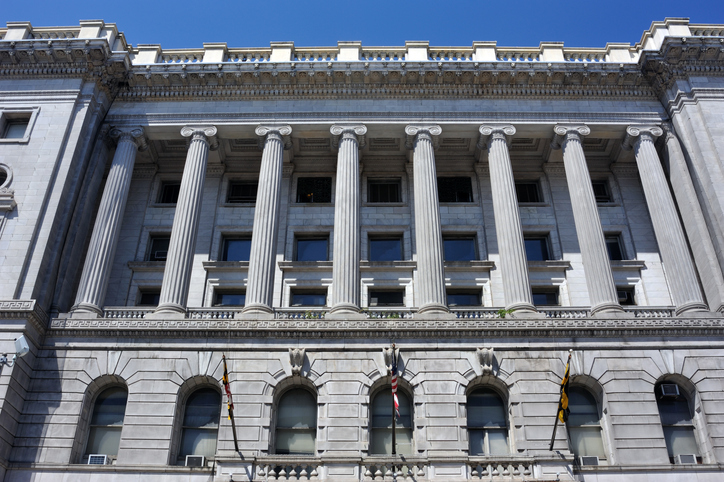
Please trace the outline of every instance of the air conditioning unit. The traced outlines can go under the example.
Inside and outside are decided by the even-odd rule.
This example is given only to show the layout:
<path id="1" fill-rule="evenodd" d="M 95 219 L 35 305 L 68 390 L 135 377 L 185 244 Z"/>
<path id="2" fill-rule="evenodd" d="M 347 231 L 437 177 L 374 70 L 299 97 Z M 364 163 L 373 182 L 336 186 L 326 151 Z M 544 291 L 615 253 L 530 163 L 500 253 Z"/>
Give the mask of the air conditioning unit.
<path id="1" fill-rule="evenodd" d="M 187 455 L 185 461 L 185 466 L 190 467 L 202 467 L 206 466 L 205 456 L 193 455 Z"/>
<path id="2" fill-rule="evenodd" d="M 661 395 L 664 397 L 678 397 L 680 394 L 678 385 L 670 383 L 665 383 L 660 385 Z"/>
<path id="3" fill-rule="evenodd" d="M 160 251 L 155 251 L 154 256 L 155 259 L 158 260 L 166 260 L 168 251 L 166 250 L 158 250 Z"/>
<path id="4" fill-rule="evenodd" d="M 675 456 L 675 463 L 678 464 L 696 464 L 697 462 L 697 456 L 693 454 L 680 454 Z"/>
<path id="5" fill-rule="evenodd" d="M 579 458 L 579 462 L 581 466 L 598 466 L 599 464 L 599 460 L 597 456 L 580 456 Z"/>
<path id="6" fill-rule="evenodd" d="M 111 459 L 108 455 L 100 454 L 90 454 L 87 463 L 89 465 L 111 465 Z"/>

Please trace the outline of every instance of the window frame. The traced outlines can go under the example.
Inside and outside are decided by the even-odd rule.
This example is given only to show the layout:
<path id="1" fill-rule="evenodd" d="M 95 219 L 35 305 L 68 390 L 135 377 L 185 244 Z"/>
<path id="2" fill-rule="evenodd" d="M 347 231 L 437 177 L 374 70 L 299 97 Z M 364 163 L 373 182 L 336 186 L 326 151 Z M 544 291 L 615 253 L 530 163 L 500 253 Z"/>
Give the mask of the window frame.
<path id="1" fill-rule="evenodd" d="M 293 261 L 298 262 L 321 262 L 330 260 L 330 238 L 329 234 L 316 234 L 311 233 L 299 234 L 295 233 L 293 251 Z M 299 260 L 299 251 L 298 246 L 300 241 L 304 242 L 315 241 L 324 241 L 326 244 L 326 255 L 324 259 L 308 260 Z"/>
<path id="2" fill-rule="evenodd" d="M 462 234 L 443 234 L 442 238 L 443 244 L 443 258 L 445 262 L 467 262 L 476 261 L 480 259 L 478 251 L 478 247 L 477 238 L 475 234 L 468 235 Z M 451 241 L 461 241 L 463 240 L 469 240 L 472 244 L 473 257 L 470 259 L 459 259 L 451 260 L 447 259 L 447 255 L 446 242 Z"/>
<path id="3" fill-rule="evenodd" d="M 147 288 L 139 289 L 138 295 L 136 301 L 136 306 L 141 307 L 149 307 L 158 306 L 158 302 L 154 304 L 147 304 L 143 303 L 143 296 L 154 296 L 158 297 L 160 302 L 160 296 L 161 288 L 159 287 L 158 289 L 154 288 Z"/>
<path id="4" fill-rule="evenodd" d="M 395 433 L 398 440 L 397 453 L 401 455 L 414 455 L 415 451 L 414 434 L 415 423 L 414 398 L 410 390 L 401 383 L 402 378 L 398 373 L 398 399 L 400 402 L 400 415 L 395 425 Z M 369 400 L 369 408 L 368 443 L 367 452 L 369 456 L 388 456 L 392 454 L 385 453 L 373 452 L 373 445 L 374 435 L 376 431 L 389 432 L 391 437 L 392 430 L 391 422 L 389 428 L 387 425 L 378 427 L 374 425 L 376 419 L 374 410 L 375 406 L 375 399 L 379 396 L 385 394 L 391 394 L 391 386 L 389 383 L 389 377 L 385 377 L 385 382 L 372 391 Z M 409 412 L 409 427 L 404 426 L 401 420 L 404 416 L 403 403 L 399 394 L 403 394 L 407 399 L 407 405 Z M 405 434 L 405 432 L 409 433 L 409 452 L 401 450 L 399 443 L 400 434 Z M 390 423 L 392 418 L 391 405 L 392 400 L 390 398 L 390 411 L 389 415 L 386 413 L 380 416 L 389 416 Z"/>
<path id="5" fill-rule="evenodd" d="M 333 194 L 334 180 L 332 176 L 300 176 L 296 178 L 295 189 L 295 204 L 320 204 L 325 205 L 332 204 L 334 198 Z M 325 185 L 328 179 L 329 185 L 329 200 L 326 200 L 326 194 L 321 201 L 314 201 L 314 192 L 312 192 L 312 200 L 304 199 L 306 200 L 301 200 L 301 196 L 300 183 L 303 181 L 308 181 L 311 180 L 324 180 Z"/>
<path id="6" fill-rule="evenodd" d="M 485 457 L 494 456 L 503 456 L 512 454 L 511 441 L 509 405 L 508 399 L 492 386 L 488 385 L 479 385 L 471 389 L 466 395 L 466 428 L 468 435 L 468 454 L 471 456 L 481 456 Z M 474 426 L 470 425 L 470 397 L 480 392 L 494 394 L 500 402 L 500 406 L 505 419 L 505 427 L 498 427 Z M 490 446 L 490 432 L 501 432 L 505 434 L 506 439 L 506 443 L 508 450 L 506 454 L 492 454 Z M 479 454 L 473 454 L 471 445 L 473 440 L 471 436 L 471 432 L 482 432 L 483 438 L 483 453 Z"/>
<path id="7" fill-rule="evenodd" d="M 515 186 L 517 204 L 540 204 L 544 203 L 543 190 L 542 191 L 540 180 L 519 180 L 514 182 Z M 521 200 L 521 190 L 518 186 L 530 186 L 530 185 L 534 186 L 535 190 L 535 194 L 536 200 Z"/>
<path id="8" fill-rule="evenodd" d="M 524 247 L 526 254 L 526 262 L 532 262 L 549 261 L 553 260 L 552 253 L 552 249 L 550 235 L 547 233 L 543 234 L 524 234 Z M 544 256 L 541 257 L 544 259 L 531 259 L 526 244 L 529 241 L 534 241 L 536 240 L 541 242 L 541 246 L 545 248 Z"/>
<path id="9" fill-rule="evenodd" d="M 623 237 L 621 233 L 605 233 L 604 238 L 607 250 L 607 253 L 609 261 L 621 261 L 629 259 L 627 256 L 624 243 L 623 241 Z M 619 251 L 620 257 L 615 257 L 611 250 L 610 243 L 616 243 Z"/>
<path id="10" fill-rule="evenodd" d="M 587 386 L 575 383 L 572 383 L 569 389 L 569 405 L 571 398 L 571 392 L 576 391 L 583 392 L 588 395 L 593 403 L 590 407 L 594 407 L 596 411 L 597 423 L 593 424 L 584 424 L 574 425 L 575 416 L 571 419 L 571 415 L 576 415 L 571 411 L 569 418 L 565 425 L 566 429 L 566 433 L 570 451 L 575 457 L 590 456 L 596 456 L 601 461 L 607 462 L 609 458 L 604 436 L 603 411 L 598 397 Z M 586 432 L 597 432 L 601 442 L 601 452 L 603 456 L 591 453 L 580 454 L 576 453 L 573 444 L 573 438 L 571 432 L 572 428 L 574 433 L 579 429 L 581 433 Z"/>
<path id="11" fill-rule="evenodd" d="M 628 287 L 616 287 L 617 294 L 618 300 L 620 305 L 625 306 L 637 306 L 636 298 L 635 287 L 626 286 Z M 622 302 L 621 293 L 626 292 L 626 300 L 631 302 Z"/>
<path id="12" fill-rule="evenodd" d="M 447 306 L 452 307 L 481 307 L 483 302 L 482 297 L 482 292 L 478 289 L 447 289 L 446 292 L 446 302 Z M 477 304 L 450 304 L 450 295 L 474 295 L 477 299 Z"/>
<path id="13" fill-rule="evenodd" d="M 245 306 L 246 290 L 242 289 L 215 289 L 213 295 L 213 301 L 212 305 L 215 307 L 241 307 Z M 219 299 L 225 295 L 238 296 L 243 296 L 244 303 L 240 304 L 226 304 L 220 303 Z"/>
<path id="14" fill-rule="evenodd" d="M 373 308 L 402 307 L 406 307 L 406 291 L 404 288 L 400 289 L 387 289 L 385 288 L 381 289 L 370 287 L 368 290 L 368 307 Z M 373 293 L 396 293 L 401 294 L 401 300 L 399 304 L 395 303 L 381 303 L 377 302 L 373 305 L 372 303 Z"/>
<path id="15" fill-rule="evenodd" d="M 149 237 L 148 244 L 146 252 L 145 261 L 154 262 L 166 262 L 168 255 L 168 251 L 170 247 L 171 234 L 150 234 Z M 166 251 L 166 258 L 157 258 L 154 253 L 160 250 L 154 250 L 154 243 L 158 241 L 166 238 L 168 239 L 169 245 Z"/>
<path id="16" fill-rule="evenodd" d="M 609 180 L 605 179 L 592 179 L 591 183 L 592 185 L 592 190 L 597 204 L 609 204 L 614 202 L 613 195 Z M 603 186 L 603 190 L 605 191 L 605 194 L 597 194 L 596 189 L 596 185 Z"/>
<path id="17" fill-rule="evenodd" d="M 30 140 L 33 128 L 41 107 L 33 107 L 21 108 L 0 108 L 0 144 L 27 144 Z M 7 138 L 5 137 L 8 124 L 17 119 L 27 119 L 27 125 L 23 137 L 19 138 Z"/>
<path id="18" fill-rule="evenodd" d="M 367 177 L 367 203 L 376 205 L 379 204 L 399 204 L 403 203 L 402 188 L 402 180 L 400 177 L 394 178 L 373 178 Z M 372 200 L 372 185 L 392 185 L 394 184 L 397 188 L 397 200 L 389 201 Z"/>
<path id="19" fill-rule="evenodd" d="M 404 234 L 382 233 L 368 233 L 368 244 L 367 257 L 369 262 L 380 262 L 387 263 L 404 260 L 404 245 L 403 247 L 404 238 Z M 372 247 L 374 242 L 379 241 L 390 241 L 395 240 L 399 242 L 399 258 L 395 259 L 385 260 L 373 259 L 373 251 Z"/>
<path id="20" fill-rule="evenodd" d="M 236 206 L 238 205 L 249 206 L 255 205 L 258 194 L 258 187 L 259 183 L 258 180 L 246 179 L 233 179 L 228 181 L 225 196 L 225 203 Z M 255 185 L 254 194 L 254 199 L 250 201 L 248 200 L 244 201 L 240 200 L 238 201 L 232 200 L 232 192 L 235 185 L 240 186 L 246 185 L 247 186 Z"/>
<path id="21" fill-rule="evenodd" d="M 310 307 L 315 308 L 328 306 L 328 301 L 329 296 L 328 289 L 324 288 L 315 289 L 313 288 L 291 288 L 289 295 L 289 307 Z M 301 296 L 306 295 L 313 295 L 317 296 L 322 295 L 324 296 L 324 304 L 294 304 L 294 296 Z"/>
<path id="22" fill-rule="evenodd" d="M 210 384 L 204 384 L 201 386 L 195 387 L 185 395 L 181 408 L 180 417 L 178 421 L 178 444 L 176 456 L 176 463 L 183 466 L 187 455 L 197 455 L 206 457 L 208 459 L 213 459 L 218 450 L 219 432 L 221 425 L 221 416 L 223 404 L 223 395 L 217 387 Z M 202 391 L 214 392 L 218 396 L 219 404 L 219 416 L 215 427 L 209 428 L 201 426 L 189 426 L 185 425 L 186 417 L 189 401 L 193 396 Z M 184 435 L 187 429 L 192 430 L 204 430 L 209 432 L 216 431 L 216 442 L 214 451 L 214 455 L 198 454 L 185 454 L 183 449 Z"/>
<path id="23" fill-rule="evenodd" d="M 122 420 L 120 424 L 120 433 L 118 439 L 118 446 L 115 454 L 104 454 L 112 459 L 116 458 L 120 449 L 120 443 L 122 440 L 122 432 L 125 420 L 125 414 L 127 410 L 128 402 L 128 387 L 120 383 L 112 383 L 101 388 L 94 396 L 90 405 L 89 417 L 87 420 L 84 443 L 81 456 L 84 461 L 87 461 L 90 455 L 101 454 L 100 450 L 95 452 L 89 451 L 89 445 L 95 428 L 107 428 L 116 427 L 119 425 L 109 425 L 93 424 L 93 419 L 96 412 L 98 402 L 101 396 L 112 390 L 121 390 L 125 391 L 125 401 Z"/>
<path id="24" fill-rule="evenodd" d="M 219 261 L 228 262 L 248 262 L 250 259 L 228 260 L 228 243 L 231 241 L 249 241 L 249 259 L 250 257 L 251 245 L 252 239 L 251 235 L 246 236 L 241 234 L 230 234 L 228 235 L 222 235 L 220 244 Z"/>
<path id="25" fill-rule="evenodd" d="M 548 307 L 552 307 L 561 306 L 561 298 L 560 289 L 557 287 L 541 287 L 531 286 L 531 292 L 534 306 Z M 556 304 L 539 304 L 535 303 L 535 295 L 537 294 L 554 295 L 556 300 Z"/>
<path id="26" fill-rule="evenodd" d="M 690 431 L 697 449 L 696 458 L 697 464 L 703 463 L 702 444 L 697 428 L 695 404 L 693 402 L 692 397 L 680 382 L 669 380 L 661 380 L 655 384 L 654 391 L 658 412 L 664 438 L 667 455 L 673 452 L 673 456 L 669 455 L 669 459 L 672 464 L 675 464 L 675 459 L 677 455 L 687 455 L 685 454 L 676 454 L 669 446 L 666 428 L 673 427 L 683 427 Z M 677 386 L 679 395 L 674 397 L 667 397 L 665 398 L 682 399 L 686 402 L 689 418 L 687 423 L 677 422 L 673 424 L 664 424 L 661 408 L 661 401 L 664 397 L 661 393 L 661 385 L 672 384 Z"/>
<path id="27" fill-rule="evenodd" d="M 438 195 L 438 200 L 439 204 L 470 204 L 475 202 L 475 197 L 472 179 L 471 175 L 453 176 L 440 176 L 438 175 L 436 179 Z M 469 200 L 459 200 L 460 194 L 463 191 L 456 189 L 455 192 L 455 200 L 443 200 L 440 194 L 441 190 L 440 187 L 441 180 L 446 180 L 442 182 L 448 182 L 447 180 L 456 180 L 460 183 L 463 179 L 467 180 L 466 190 L 469 186 Z"/>
<path id="28" fill-rule="evenodd" d="M 157 200 L 156 204 L 167 206 L 173 205 L 177 204 L 180 194 L 181 180 L 162 180 L 159 185 Z M 172 187 L 178 187 L 178 192 L 174 201 L 164 201 L 165 196 L 166 194 L 165 189 Z"/>
<path id="29" fill-rule="evenodd" d="M 274 403 L 274 427 L 272 432 L 273 436 L 270 445 L 270 452 L 275 455 L 296 456 L 316 456 L 317 452 L 317 440 L 318 442 L 317 432 L 319 428 L 319 402 L 317 393 L 304 384 L 292 385 L 280 392 Z M 315 424 L 313 428 L 291 427 L 280 427 L 279 423 L 282 403 L 285 397 L 289 396 L 292 392 L 301 390 L 307 392 L 313 399 L 315 411 Z M 313 435 L 314 448 L 312 453 L 280 453 L 278 448 L 279 438 L 279 429 L 292 431 L 296 430 L 309 432 Z"/>

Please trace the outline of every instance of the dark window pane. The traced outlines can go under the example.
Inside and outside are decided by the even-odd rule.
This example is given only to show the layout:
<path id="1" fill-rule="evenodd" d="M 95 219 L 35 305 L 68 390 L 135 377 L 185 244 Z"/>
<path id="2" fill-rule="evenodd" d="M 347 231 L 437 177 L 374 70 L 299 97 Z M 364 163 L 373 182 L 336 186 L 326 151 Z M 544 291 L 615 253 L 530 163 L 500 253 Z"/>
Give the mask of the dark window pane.
<path id="1" fill-rule="evenodd" d="M 326 291 L 303 291 L 301 292 L 292 292 L 291 297 L 291 306 L 326 306 Z"/>
<path id="2" fill-rule="evenodd" d="M 2 137 L 6 139 L 22 139 L 25 135 L 29 123 L 29 119 L 10 119 L 6 122 L 4 131 Z"/>
<path id="3" fill-rule="evenodd" d="M 470 177 L 438 177 L 437 180 L 438 188 L 439 202 L 453 203 L 458 202 L 472 202 L 473 198 L 472 193 L 472 185 Z"/>
<path id="4" fill-rule="evenodd" d="M 525 245 L 527 261 L 542 261 L 549 260 L 548 241 L 547 237 L 527 237 L 524 239 Z"/>
<path id="5" fill-rule="evenodd" d="M 477 259 L 475 247 L 475 238 L 472 237 L 468 238 L 443 238 L 445 261 L 469 261 Z"/>
<path id="6" fill-rule="evenodd" d="M 538 291 L 540 292 L 533 291 L 533 304 L 537 306 L 555 306 L 559 305 L 558 296 L 558 291 Z"/>
<path id="7" fill-rule="evenodd" d="M 147 258 L 148 261 L 165 261 L 167 257 L 169 246 L 170 240 L 170 236 L 153 236 L 150 241 L 150 246 Z"/>
<path id="8" fill-rule="evenodd" d="M 0 168 L 0 186 L 1 186 L 7 181 L 8 175 L 6 171 L 4 169 Z"/>
<path id="9" fill-rule="evenodd" d="M 221 261 L 249 261 L 250 258 L 251 238 L 230 238 L 224 240 Z"/>
<path id="10" fill-rule="evenodd" d="M 607 181 L 592 181 L 592 186 L 595 198 L 597 203 L 607 203 L 612 201 L 609 187 Z"/>
<path id="11" fill-rule="evenodd" d="M 160 297 L 160 291 L 145 291 L 140 293 L 140 297 L 138 301 L 138 306 L 158 306 Z"/>
<path id="12" fill-rule="evenodd" d="M 476 292 L 447 292 L 447 302 L 448 306 L 481 306 L 480 293 Z"/>
<path id="13" fill-rule="evenodd" d="M 258 181 L 233 181 L 235 182 L 230 182 L 228 191 L 227 202 L 230 203 L 255 203 L 257 194 L 258 185 Z"/>
<path id="14" fill-rule="evenodd" d="M 218 427 L 220 415 L 221 401 L 221 397 L 220 393 L 212 389 L 208 388 L 198 390 L 191 394 L 187 400 L 183 423 L 183 427 L 192 427 L 196 428 L 201 427 Z"/>
<path id="15" fill-rule="evenodd" d="M 404 306 L 404 291 L 369 290 L 369 306 Z"/>
<path id="16" fill-rule="evenodd" d="M 368 180 L 368 202 L 389 203 L 401 202 L 400 189 L 400 180 Z"/>
<path id="17" fill-rule="evenodd" d="M 296 240 L 296 261 L 324 261 L 328 260 L 328 238 L 302 238 Z"/>
<path id="18" fill-rule="evenodd" d="M 634 289 L 630 288 L 624 288 L 620 289 L 617 289 L 617 294 L 620 305 L 635 305 Z"/>
<path id="19" fill-rule="evenodd" d="M 214 306 L 245 306 L 245 293 L 235 292 L 217 292 Z"/>
<path id="20" fill-rule="evenodd" d="M 614 236 L 606 236 L 605 240 L 610 260 L 624 260 L 622 245 L 620 236 L 616 235 Z"/>
<path id="21" fill-rule="evenodd" d="M 532 203 L 541 202 L 540 190 L 537 182 L 516 182 L 515 185 L 518 203 Z"/>
<path id="22" fill-rule="evenodd" d="M 283 395 L 278 405 L 275 444 L 275 453 L 282 454 L 310 455 L 314 453 L 315 446 L 317 419 L 317 401 L 311 393 L 303 389 L 292 389 Z"/>
<path id="23" fill-rule="evenodd" d="M 402 259 L 402 240 L 398 237 L 393 238 L 370 238 L 369 243 L 370 250 L 369 255 L 369 261 L 394 261 Z"/>
<path id="24" fill-rule="evenodd" d="M 318 178 L 299 178 L 297 186 L 297 203 L 331 203 L 331 197 L 332 177 L 320 177 Z"/>
<path id="25" fill-rule="evenodd" d="M 180 191 L 180 182 L 174 181 L 172 182 L 166 182 L 162 183 L 160 191 L 159 196 L 158 202 L 164 204 L 173 204 L 177 203 Z"/>

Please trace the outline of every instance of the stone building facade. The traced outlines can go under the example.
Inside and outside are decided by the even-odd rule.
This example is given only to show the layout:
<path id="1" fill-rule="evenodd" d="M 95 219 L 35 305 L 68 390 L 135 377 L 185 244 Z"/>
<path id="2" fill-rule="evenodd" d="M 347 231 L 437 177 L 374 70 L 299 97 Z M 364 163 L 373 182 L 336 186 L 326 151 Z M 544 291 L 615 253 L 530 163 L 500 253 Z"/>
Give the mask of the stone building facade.
<path id="1" fill-rule="evenodd" d="M 539 47 L 505 48 L 487 41 L 460 48 L 436 48 L 416 41 L 397 48 L 371 48 L 349 41 L 327 48 L 302 48 L 283 41 L 266 48 L 230 48 L 225 44 L 204 44 L 203 49 L 167 50 L 158 45 L 131 46 L 115 25 L 91 20 L 64 29 L 11 21 L 0 33 L 0 351 L 12 357 L 14 339 L 25 336 L 31 352 L 3 366 L 0 378 L 0 481 L 318 480 L 323 481 L 721 480 L 724 451 L 724 181 L 724 26 L 690 24 L 685 18 L 654 22 L 636 45 L 611 44 L 599 49 L 569 48 L 560 43 L 541 43 Z M 570 352 L 570 418 L 550 440 Z M 396 359 L 399 374 L 396 454 L 392 454 L 390 369 Z M 227 415 L 222 356 L 226 359 L 234 405 L 235 433 Z"/>

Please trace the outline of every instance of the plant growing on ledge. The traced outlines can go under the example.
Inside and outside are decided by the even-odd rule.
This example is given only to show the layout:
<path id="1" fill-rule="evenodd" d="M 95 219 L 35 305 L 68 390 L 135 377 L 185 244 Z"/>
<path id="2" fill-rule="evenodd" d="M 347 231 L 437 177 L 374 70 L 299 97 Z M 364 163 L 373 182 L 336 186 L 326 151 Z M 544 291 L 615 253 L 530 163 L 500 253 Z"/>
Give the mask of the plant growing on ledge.
<path id="1" fill-rule="evenodd" d="M 513 310 L 511 309 L 505 309 L 503 308 L 499 310 L 498 309 L 497 313 L 500 318 L 505 318 L 507 314 L 508 315 L 513 313 Z"/>

